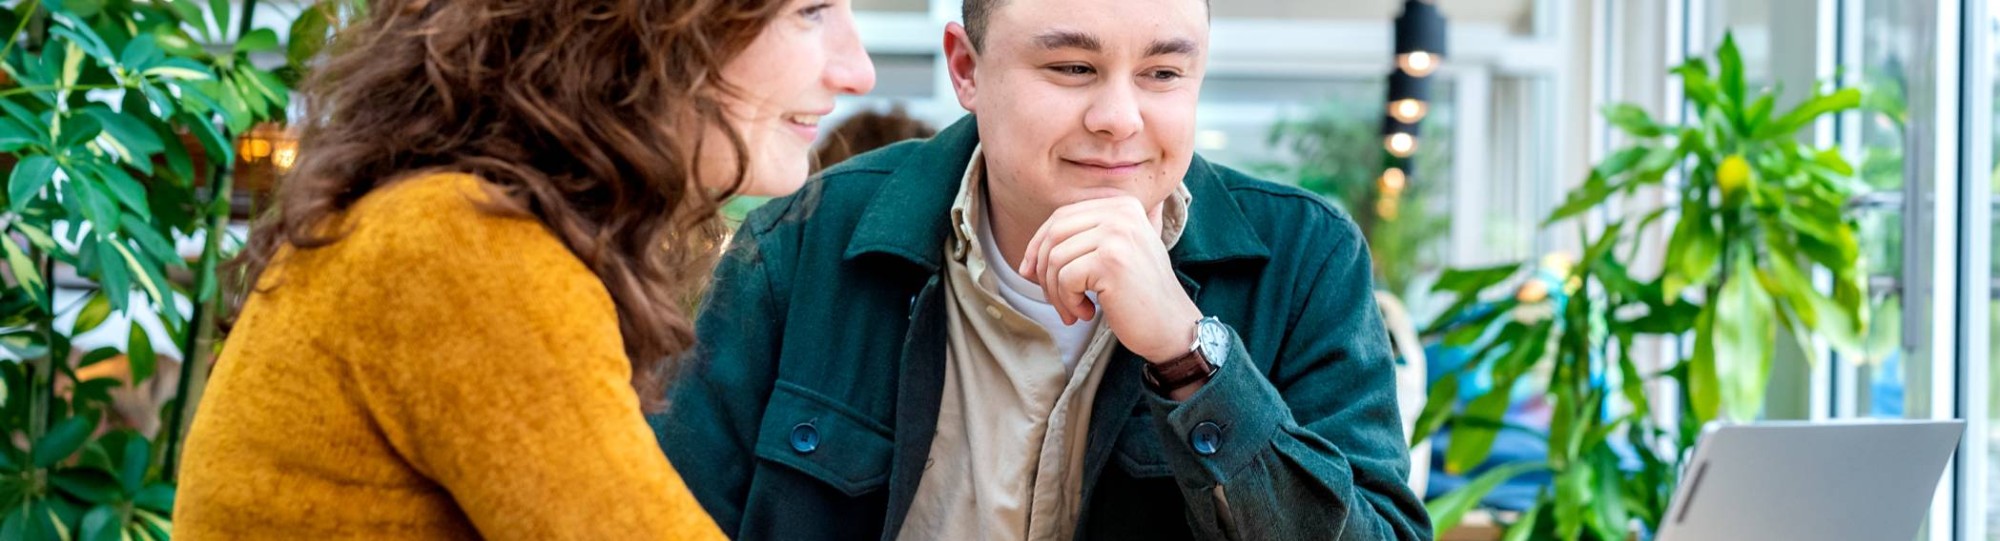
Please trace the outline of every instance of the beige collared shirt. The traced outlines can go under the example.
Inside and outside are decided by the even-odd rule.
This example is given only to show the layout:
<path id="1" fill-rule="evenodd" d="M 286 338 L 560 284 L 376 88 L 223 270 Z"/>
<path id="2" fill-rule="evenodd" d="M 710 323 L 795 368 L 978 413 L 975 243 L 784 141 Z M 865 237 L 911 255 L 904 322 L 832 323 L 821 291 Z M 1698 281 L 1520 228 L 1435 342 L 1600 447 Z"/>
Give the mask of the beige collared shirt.
<path id="1" fill-rule="evenodd" d="M 988 262 L 986 242 L 990 242 L 982 150 L 975 149 L 950 214 L 955 233 L 947 248 L 947 349 L 944 386 L 936 435 L 915 498 L 898 537 L 907 540 L 998 541 L 1066 539 L 1072 535 L 1081 504 L 1082 464 L 1095 393 L 1116 340 L 1108 328 L 1094 321 L 1078 323 L 1093 326 L 1070 370 L 1063 349 L 1050 325 L 1062 325 L 1024 314 L 1038 308 L 1015 304 L 1047 301 L 1001 294 L 1004 261 Z M 1170 249 L 1184 231 L 1190 196 L 1184 186 L 1170 197 L 1163 211 L 1162 239 Z"/>

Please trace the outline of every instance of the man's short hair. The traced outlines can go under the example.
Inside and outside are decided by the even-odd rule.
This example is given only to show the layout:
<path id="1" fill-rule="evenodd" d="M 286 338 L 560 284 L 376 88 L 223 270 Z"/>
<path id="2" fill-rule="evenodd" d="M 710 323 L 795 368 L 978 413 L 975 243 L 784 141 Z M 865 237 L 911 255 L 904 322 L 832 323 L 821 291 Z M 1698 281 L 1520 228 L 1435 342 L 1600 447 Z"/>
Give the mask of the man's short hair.
<path id="1" fill-rule="evenodd" d="M 983 50 L 983 39 L 987 24 L 989 15 L 1000 7 L 1007 0 L 962 0 L 962 15 L 967 34 L 975 50 Z M 1209 7 L 1212 0 L 1203 0 L 1205 7 Z"/>

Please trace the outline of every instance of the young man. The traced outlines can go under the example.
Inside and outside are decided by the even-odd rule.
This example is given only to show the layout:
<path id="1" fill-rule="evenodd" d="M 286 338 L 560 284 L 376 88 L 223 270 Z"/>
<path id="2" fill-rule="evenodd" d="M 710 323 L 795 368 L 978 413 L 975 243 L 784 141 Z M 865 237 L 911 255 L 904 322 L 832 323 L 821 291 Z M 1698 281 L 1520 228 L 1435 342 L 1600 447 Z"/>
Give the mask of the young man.
<path id="1" fill-rule="evenodd" d="M 677 385 L 669 415 L 653 420 L 666 453 L 725 532 L 746 539 L 1429 539 L 1429 517 L 1403 482 L 1409 466 L 1394 396 L 1391 352 L 1372 297 L 1368 251 L 1351 220 L 1310 193 L 1257 180 L 1197 158 L 1191 149 L 1208 41 L 1208 8 L 1204 0 L 965 0 L 965 25 L 949 25 L 944 46 L 958 99 L 972 115 L 928 141 L 899 144 L 836 166 L 805 194 L 773 203 L 751 215 L 719 270 L 699 326 L 705 360 Z"/>

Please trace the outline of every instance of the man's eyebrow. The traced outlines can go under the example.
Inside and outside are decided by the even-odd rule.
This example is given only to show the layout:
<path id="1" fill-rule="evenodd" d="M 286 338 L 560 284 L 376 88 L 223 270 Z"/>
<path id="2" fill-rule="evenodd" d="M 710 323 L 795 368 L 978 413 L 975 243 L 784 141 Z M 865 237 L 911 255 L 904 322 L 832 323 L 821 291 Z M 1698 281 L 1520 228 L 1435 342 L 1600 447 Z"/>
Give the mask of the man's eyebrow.
<path id="1" fill-rule="evenodd" d="M 1185 38 L 1175 38 L 1166 40 L 1155 41 L 1147 50 L 1145 56 L 1148 57 L 1168 55 L 1179 55 L 1194 56 L 1198 47 L 1193 40 Z"/>
<path id="2" fill-rule="evenodd" d="M 1093 52 L 1101 52 L 1103 48 L 1101 42 L 1094 36 L 1080 32 L 1059 30 L 1045 33 L 1036 37 L 1035 41 L 1041 48 L 1050 50 L 1070 48 L 1082 49 Z"/>

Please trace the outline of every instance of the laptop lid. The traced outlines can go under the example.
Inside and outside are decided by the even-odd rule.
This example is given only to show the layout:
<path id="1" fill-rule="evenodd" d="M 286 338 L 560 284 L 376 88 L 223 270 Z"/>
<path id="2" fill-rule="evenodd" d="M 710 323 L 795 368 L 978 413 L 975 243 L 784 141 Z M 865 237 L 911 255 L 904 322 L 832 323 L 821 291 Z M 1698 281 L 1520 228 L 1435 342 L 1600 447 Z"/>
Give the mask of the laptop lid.
<path id="1" fill-rule="evenodd" d="M 1655 541 L 1807 540 L 1820 541 L 1889 541 L 1914 539 L 1964 429 L 1963 421 L 1872 421 L 1772 422 L 1749 424 L 1709 424 L 1703 431 Z"/>

